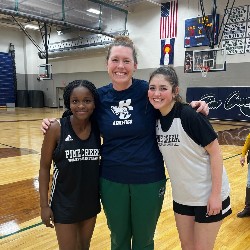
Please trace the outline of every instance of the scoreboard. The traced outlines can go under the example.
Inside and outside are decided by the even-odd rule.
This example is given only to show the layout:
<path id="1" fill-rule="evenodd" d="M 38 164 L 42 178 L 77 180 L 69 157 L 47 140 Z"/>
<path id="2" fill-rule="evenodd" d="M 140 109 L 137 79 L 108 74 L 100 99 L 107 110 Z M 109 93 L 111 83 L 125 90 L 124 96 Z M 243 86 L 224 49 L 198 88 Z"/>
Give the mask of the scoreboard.
<path id="1" fill-rule="evenodd" d="M 185 22 L 185 30 L 184 47 L 186 48 L 202 46 L 207 46 L 210 44 L 206 31 L 211 33 L 212 29 L 212 15 L 208 15 L 203 18 L 202 16 L 194 17 L 196 18 L 186 19 Z M 216 14 L 214 31 L 214 37 L 213 37 L 215 46 L 217 43 L 218 45 L 218 39 L 219 19 L 219 14 Z M 206 25 L 206 30 L 205 28 Z"/>

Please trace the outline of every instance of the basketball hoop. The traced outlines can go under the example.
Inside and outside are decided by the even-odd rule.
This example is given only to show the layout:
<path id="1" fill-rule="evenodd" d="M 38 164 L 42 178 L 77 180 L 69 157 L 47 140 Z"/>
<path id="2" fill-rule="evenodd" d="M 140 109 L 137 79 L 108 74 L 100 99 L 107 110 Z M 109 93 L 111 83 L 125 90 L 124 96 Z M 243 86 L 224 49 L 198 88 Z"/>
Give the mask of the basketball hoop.
<path id="1" fill-rule="evenodd" d="M 40 81 L 41 80 L 51 80 L 52 78 L 52 65 L 50 64 L 42 64 L 38 66 L 39 69 L 38 78 L 36 78 Z"/>
<path id="2" fill-rule="evenodd" d="M 207 77 L 207 74 L 210 69 L 210 67 L 208 66 L 202 66 L 201 65 L 200 70 L 202 74 L 202 77 Z"/>

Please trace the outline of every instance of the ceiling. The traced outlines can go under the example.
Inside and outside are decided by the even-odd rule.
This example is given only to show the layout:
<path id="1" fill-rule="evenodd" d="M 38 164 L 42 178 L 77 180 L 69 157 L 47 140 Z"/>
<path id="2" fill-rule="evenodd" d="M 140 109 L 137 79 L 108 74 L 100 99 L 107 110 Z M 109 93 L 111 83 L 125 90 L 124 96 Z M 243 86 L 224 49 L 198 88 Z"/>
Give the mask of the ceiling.
<path id="1" fill-rule="evenodd" d="M 149 8 L 156 5 L 160 6 L 161 2 L 166 2 L 159 0 L 101 0 L 50 0 L 0 0 L 0 27 L 4 26 L 15 29 L 23 30 L 28 37 L 29 28 L 25 26 L 28 24 L 32 24 L 39 28 L 42 36 L 45 36 L 45 25 L 46 27 L 46 34 L 49 32 L 60 32 L 64 34 L 71 34 L 71 38 L 66 41 L 69 48 L 76 47 L 88 47 L 104 45 L 117 34 L 127 34 L 128 32 L 126 26 L 128 12 L 136 12 L 140 7 Z M 64 51 L 65 47 L 65 41 L 50 45 L 49 49 Z M 100 14 L 89 12 L 89 9 L 99 10 Z M 91 44 L 89 43 L 92 38 Z"/>
<path id="2" fill-rule="evenodd" d="M 59 27 L 63 26 L 68 27 L 74 26 L 91 31 L 99 30 L 101 32 L 107 32 L 107 34 L 117 31 L 109 27 L 111 26 L 111 22 L 117 26 L 116 22 L 124 24 L 127 13 L 136 11 L 136 7 L 144 5 L 149 7 L 153 5 L 159 5 L 163 1 L 157 0 L 126 0 L 128 1 L 120 0 L 77 0 L 1 0 L 0 3 L 0 25 L 4 25 L 10 27 L 15 27 L 19 28 L 19 25 L 15 22 L 17 21 L 25 24 L 29 22 L 40 22 L 42 23 L 47 22 Z M 97 14 L 88 12 L 89 8 L 100 10 L 102 14 Z M 16 20 L 12 19 L 14 15 Z M 118 27 L 114 28 L 118 30 Z"/>

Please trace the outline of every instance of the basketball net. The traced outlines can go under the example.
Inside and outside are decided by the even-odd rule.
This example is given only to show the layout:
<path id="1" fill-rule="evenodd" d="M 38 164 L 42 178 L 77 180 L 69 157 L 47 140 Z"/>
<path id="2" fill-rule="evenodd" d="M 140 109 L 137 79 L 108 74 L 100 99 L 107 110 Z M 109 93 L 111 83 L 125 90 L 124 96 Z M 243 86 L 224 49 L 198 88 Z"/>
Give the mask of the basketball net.
<path id="1" fill-rule="evenodd" d="M 204 66 L 200 67 L 200 70 L 202 74 L 202 77 L 207 77 L 207 74 L 210 69 L 211 68 L 207 66 Z"/>

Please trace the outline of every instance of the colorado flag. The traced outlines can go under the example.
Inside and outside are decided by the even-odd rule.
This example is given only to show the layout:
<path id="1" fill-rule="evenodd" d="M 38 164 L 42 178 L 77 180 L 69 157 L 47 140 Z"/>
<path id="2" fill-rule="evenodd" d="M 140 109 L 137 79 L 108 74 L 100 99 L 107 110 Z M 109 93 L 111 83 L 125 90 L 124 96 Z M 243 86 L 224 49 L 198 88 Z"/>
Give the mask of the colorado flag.
<path id="1" fill-rule="evenodd" d="M 161 52 L 160 65 L 166 65 L 173 64 L 174 62 L 174 48 L 175 38 L 166 39 L 162 39 L 161 42 Z"/>

